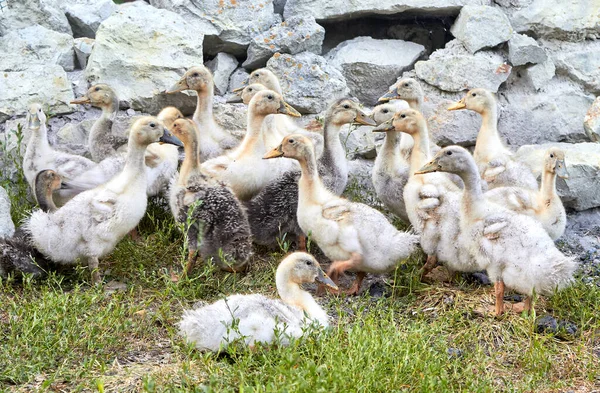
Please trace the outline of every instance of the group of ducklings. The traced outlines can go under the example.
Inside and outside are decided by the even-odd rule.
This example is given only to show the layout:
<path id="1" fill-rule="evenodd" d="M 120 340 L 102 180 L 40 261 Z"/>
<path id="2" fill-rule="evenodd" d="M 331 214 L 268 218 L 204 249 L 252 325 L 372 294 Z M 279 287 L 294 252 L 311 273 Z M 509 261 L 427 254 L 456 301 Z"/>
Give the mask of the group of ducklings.
<path id="1" fill-rule="evenodd" d="M 344 293 L 357 294 L 366 273 L 387 273 L 417 250 L 419 243 L 428 257 L 422 272 L 425 277 L 440 261 L 452 272 L 487 271 L 496 288 L 496 314 L 502 314 L 504 287 L 528 295 L 523 308 L 530 309 L 532 293 L 548 294 L 569 284 L 576 266 L 574 259 L 564 256 L 552 242 L 564 232 L 567 216 L 555 188 L 555 176 L 567 176 L 563 151 L 552 149 L 547 152 L 540 188 L 530 169 L 515 160 L 498 135 L 496 104 L 493 94 L 483 89 L 473 89 L 449 110 L 469 109 L 480 113 L 483 120 L 473 155 L 460 146 L 440 148 L 431 142 L 426 121 L 420 111 L 424 96 L 417 81 L 408 77 L 397 82 L 369 117 L 354 98 L 336 99 L 327 109 L 321 133 L 304 129 L 291 119 L 301 114 L 284 101 L 278 78 L 267 69 L 255 70 L 238 93 L 248 107 L 246 131 L 241 141 L 218 125 L 213 116 L 213 78 L 206 66 L 190 68 L 166 93 L 191 90 L 197 93 L 197 107 L 191 120 L 174 107 L 164 108 L 156 117 L 146 116 L 136 119 L 124 139 L 115 130 L 119 101 L 113 89 L 105 84 L 94 85 L 73 104 L 90 104 L 103 110 L 89 133 L 90 159 L 56 150 L 48 143 L 45 116 L 40 105 L 31 105 L 27 121 L 31 133 L 22 167 L 40 207 L 11 238 L 0 244 L 0 269 L 34 272 L 45 263 L 72 264 L 86 262 L 94 283 L 101 282 L 98 260 L 111 252 L 119 241 L 135 228 L 145 213 L 148 196 L 166 194 L 176 222 L 184 224 L 189 254 L 183 274 L 190 273 L 198 257 L 215 262 L 221 269 L 235 273 L 246 269 L 252 252 L 252 242 L 272 246 L 285 236 L 296 238 L 298 249 L 306 251 L 306 235 L 333 261 L 326 275 L 314 257 L 304 252 L 291 253 L 280 263 L 275 277 L 281 301 L 258 295 L 236 295 L 186 313 L 179 325 L 183 336 L 202 350 L 219 350 L 238 337 L 248 344 L 273 341 L 277 330 L 299 337 L 308 324 L 327 326 L 327 314 L 299 284 L 318 281 L 319 291 L 339 292 L 338 279 L 346 271 L 356 271 L 356 280 Z M 348 181 L 348 162 L 339 134 L 344 125 L 355 123 L 376 127 L 372 131 L 387 133 L 371 177 L 378 197 L 391 212 L 412 225 L 416 234 L 397 230 L 378 209 L 340 197 Z M 183 147 L 185 158 L 178 169 L 179 147 Z"/>

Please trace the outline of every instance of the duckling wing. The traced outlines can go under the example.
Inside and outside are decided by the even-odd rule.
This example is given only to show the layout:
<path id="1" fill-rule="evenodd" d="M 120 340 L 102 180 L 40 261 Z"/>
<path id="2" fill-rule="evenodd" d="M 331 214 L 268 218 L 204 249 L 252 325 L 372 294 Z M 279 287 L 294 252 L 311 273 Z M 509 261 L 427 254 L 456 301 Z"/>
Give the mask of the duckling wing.
<path id="1" fill-rule="evenodd" d="M 117 201 L 118 195 L 110 190 L 104 189 L 92 198 L 90 202 L 90 215 L 98 224 L 107 220 L 115 214 L 115 208 Z"/>
<path id="2" fill-rule="evenodd" d="M 535 204 L 536 200 L 530 191 L 519 187 L 497 187 L 485 193 L 485 198 L 495 203 L 514 211 L 523 213 L 531 209 L 535 209 Z"/>
<path id="3" fill-rule="evenodd" d="M 338 222 L 350 220 L 351 216 L 352 210 L 351 206 L 346 203 L 341 203 L 338 200 L 328 203 L 323 206 L 322 213 L 323 218 L 334 221 Z"/>
<path id="4" fill-rule="evenodd" d="M 63 179 L 67 180 L 72 179 L 85 172 L 94 168 L 97 164 L 90 160 L 84 157 L 73 155 L 61 154 L 56 157 L 55 162 L 55 170 Z"/>

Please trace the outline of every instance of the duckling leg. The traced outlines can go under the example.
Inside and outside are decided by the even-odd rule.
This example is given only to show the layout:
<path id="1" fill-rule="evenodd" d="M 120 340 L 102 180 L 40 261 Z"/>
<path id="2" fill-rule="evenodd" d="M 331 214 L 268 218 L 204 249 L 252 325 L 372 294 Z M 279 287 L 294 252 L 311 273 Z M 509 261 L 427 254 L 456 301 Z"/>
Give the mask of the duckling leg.
<path id="1" fill-rule="evenodd" d="M 495 312 L 496 316 L 502 315 L 504 311 L 504 296 L 505 286 L 503 281 L 496 281 L 494 285 L 495 291 L 495 298 L 496 296 L 495 305 Z"/>
<path id="2" fill-rule="evenodd" d="M 186 265 L 182 274 L 182 276 L 187 276 L 187 274 L 191 271 L 195 264 L 198 256 L 198 252 L 194 249 L 190 249 L 188 252 L 188 260 Z"/>
<path id="3" fill-rule="evenodd" d="M 99 265 L 99 262 L 97 257 L 89 257 L 88 260 L 88 267 L 90 271 L 91 275 L 92 284 L 96 285 L 101 283 L 101 277 L 98 269 Z"/>
<path id="4" fill-rule="evenodd" d="M 435 255 L 428 255 L 425 263 L 423 267 L 423 270 L 421 274 L 421 281 L 424 281 L 423 280 L 427 274 L 428 274 L 436 267 L 438 263 L 437 256 Z"/>
<path id="5" fill-rule="evenodd" d="M 306 244 L 306 236 L 302 235 L 298 235 L 297 238 L 298 247 L 298 251 L 306 252 L 307 251 Z"/>
<path id="6" fill-rule="evenodd" d="M 351 287 L 347 290 L 344 292 L 348 295 L 358 295 L 362 282 L 366 275 L 366 273 L 364 272 L 357 272 L 357 274 L 356 278 Z"/>
<path id="7" fill-rule="evenodd" d="M 362 257 L 360 254 L 353 252 L 351 255 L 350 259 L 343 261 L 334 261 L 330 267 L 328 274 L 337 285 L 340 275 L 347 270 L 355 268 L 359 266 L 362 262 Z M 353 285 L 346 293 L 353 295 L 357 294 L 361 284 L 364 277 L 364 272 L 362 276 L 358 275 Z M 354 285 L 357 285 L 357 287 L 354 291 Z M 330 291 L 334 292 L 333 290 Z"/>

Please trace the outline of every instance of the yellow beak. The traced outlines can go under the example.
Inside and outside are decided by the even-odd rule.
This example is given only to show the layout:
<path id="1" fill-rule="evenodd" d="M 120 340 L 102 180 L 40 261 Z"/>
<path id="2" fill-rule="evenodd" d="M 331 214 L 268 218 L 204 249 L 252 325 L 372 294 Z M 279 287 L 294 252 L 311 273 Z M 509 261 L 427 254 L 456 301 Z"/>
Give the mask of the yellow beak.
<path id="1" fill-rule="evenodd" d="M 284 152 L 282 151 L 282 147 L 281 145 L 277 147 L 266 153 L 263 157 L 263 159 L 268 159 L 282 157 L 284 156 Z"/>
<path id="2" fill-rule="evenodd" d="M 170 94 L 172 94 L 186 90 L 189 90 L 189 86 L 188 86 L 186 78 L 183 78 L 180 80 L 174 85 L 169 89 L 165 91 L 165 93 Z"/>
<path id="3" fill-rule="evenodd" d="M 393 118 L 391 118 L 384 122 L 379 125 L 372 130 L 375 132 L 386 132 L 395 130 L 395 128 L 393 125 Z"/>
<path id="4" fill-rule="evenodd" d="M 91 103 L 90 99 L 86 96 L 75 99 L 69 103 L 72 104 L 87 104 Z"/>
<path id="5" fill-rule="evenodd" d="M 450 111 L 457 110 L 466 109 L 465 98 L 464 98 L 459 101 L 450 105 L 450 106 L 446 109 Z"/>
<path id="6" fill-rule="evenodd" d="M 376 122 L 363 112 L 361 111 L 360 110 L 354 120 L 355 124 L 356 123 L 369 126 L 376 126 L 377 124 Z"/>
<path id="7" fill-rule="evenodd" d="M 435 159 L 433 159 L 433 160 L 426 164 L 421 168 L 417 171 L 416 170 L 415 174 L 424 174 L 439 171 L 441 168 L 437 163 Z"/>
<path id="8" fill-rule="evenodd" d="M 293 117 L 301 117 L 301 114 L 289 104 L 281 100 L 281 104 L 278 110 L 278 113 L 285 114 L 286 114 Z"/>

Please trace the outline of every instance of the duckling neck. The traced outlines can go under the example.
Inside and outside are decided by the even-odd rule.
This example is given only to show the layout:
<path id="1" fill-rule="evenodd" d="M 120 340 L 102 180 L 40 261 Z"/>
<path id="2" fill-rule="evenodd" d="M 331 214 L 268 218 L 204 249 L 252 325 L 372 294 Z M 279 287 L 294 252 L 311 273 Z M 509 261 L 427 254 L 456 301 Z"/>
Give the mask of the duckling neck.
<path id="1" fill-rule="evenodd" d="M 299 199 L 304 199 L 303 196 L 307 196 L 309 201 L 317 201 L 321 200 L 320 196 L 329 191 L 324 186 L 319 176 L 316 160 L 313 152 L 309 156 L 304 159 L 298 160 L 301 168 L 301 176 L 299 182 L 299 194 L 300 192 Z"/>
<path id="2" fill-rule="evenodd" d="M 333 124 L 326 119 L 324 127 L 324 146 L 323 153 L 320 160 L 324 165 L 330 168 L 344 164 L 346 161 L 346 154 L 343 146 L 342 146 L 339 134 L 341 126 L 336 124 Z"/>
<path id="3" fill-rule="evenodd" d="M 145 154 L 146 146 L 141 146 L 135 143 L 134 143 L 131 138 L 128 144 L 128 149 L 127 153 L 125 166 L 122 173 L 129 178 L 135 178 L 141 175 L 141 178 L 146 179 L 145 170 Z"/>
<path id="4" fill-rule="evenodd" d="M 430 153 L 428 132 L 426 125 L 419 128 L 417 133 L 412 135 L 414 140 L 414 147 L 411 154 L 410 168 L 410 172 L 411 176 L 419 169 L 424 165 L 430 160 Z"/>
<path id="5" fill-rule="evenodd" d="M 53 197 L 53 191 L 50 187 L 46 187 L 43 192 L 40 190 L 36 190 L 36 198 L 41 210 L 48 213 L 52 213 L 58 209 L 54 202 Z"/>
<path id="6" fill-rule="evenodd" d="M 184 148 L 185 158 L 182 164 L 180 169 L 178 181 L 178 185 L 183 186 L 187 185 L 188 181 L 192 175 L 198 174 L 200 172 L 199 153 L 199 147 L 198 143 L 196 139 L 192 141 L 184 144 Z"/>
<path id="7" fill-rule="evenodd" d="M 261 138 L 262 132 L 262 125 L 267 115 L 257 114 L 253 113 L 250 109 L 247 116 L 247 125 L 248 123 L 246 134 L 244 137 L 237 150 L 241 152 L 252 151 L 261 152 L 257 145 L 263 139 Z"/>
<path id="8" fill-rule="evenodd" d="M 544 202 L 549 202 L 553 200 L 557 196 L 556 191 L 556 174 L 548 170 L 545 170 L 542 175 L 541 183 L 540 188 L 540 195 L 543 199 Z"/>
<path id="9" fill-rule="evenodd" d="M 311 319 L 316 320 L 323 325 L 327 325 L 327 315 L 310 294 L 302 289 L 299 285 L 290 280 L 289 274 L 278 270 L 276 274 L 276 284 L 280 298 L 287 304 L 297 307 L 306 312 Z"/>
<path id="10" fill-rule="evenodd" d="M 422 99 L 423 98 L 418 98 L 414 99 L 409 99 L 405 100 L 408 104 L 410 108 L 416 110 L 420 112 L 421 111 Z"/>
<path id="11" fill-rule="evenodd" d="M 469 168 L 464 172 L 458 174 L 464 182 L 465 186 L 463 196 L 463 205 L 467 213 L 472 212 L 480 203 L 485 203 L 481 187 L 481 181 L 477 167 L 474 161 L 468 161 Z"/>
<path id="12" fill-rule="evenodd" d="M 216 126 L 213 116 L 213 96 L 214 94 L 212 86 L 207 86 L 207 88 L 202 90 L 197 91 L 197 105 L 193 117 L 194 122 L 198 124 L 200 128 L 205 127 L 212 127 Z"/>
<path id="13" fill-rule="evenodd" d="M 491 159 L 491 153 L 500 149 L 504 149 L 504 145 L 497 131 L 497 110 L 495 106 L 486 109 L 481 113 L 482 119 L 482 124 L 477 137 L 475 149 L 473 154 L 477 162 L 481 159 Z"/>
<path id="14" fill-rule="evenodd" d="M 393 172 L 402 165 L 402 160 L 400 154 L 400 148 L 404 135 L 400 133 L 391 131 L 393 132 L 386 132 L 383 144 L 381 150 L 376 159 L 387 174 Z"/>

